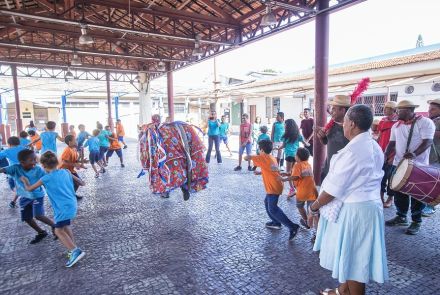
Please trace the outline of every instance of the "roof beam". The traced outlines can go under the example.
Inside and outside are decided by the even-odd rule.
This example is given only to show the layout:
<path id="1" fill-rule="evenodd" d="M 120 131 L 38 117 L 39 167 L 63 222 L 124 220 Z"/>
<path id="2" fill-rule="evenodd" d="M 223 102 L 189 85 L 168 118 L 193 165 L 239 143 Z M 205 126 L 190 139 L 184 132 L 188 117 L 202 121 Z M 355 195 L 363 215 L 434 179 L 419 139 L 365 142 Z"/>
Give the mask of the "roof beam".
<path id="1" fill-rule="evenodd" d="M 58 18 L 54 16 L 45 16 L 26 13 L 13 11 L 10 10 L 0 9 L 0 14 L 5 15 L 21 17 L 27 19 L 39 20 L 39 21 L 69 25 L 77 26 L 86 25 L 90 28 L 106 30 L 115 31 L 125 33 L 135 34 L 152 37 L 156 37 L 170 39 L 195 42 L 195 37 L 187 37 L 172 35 L 158 33 L 146 32 L 142 30 L 138 30 L 119 27 L 107 25 L 103 25 L 87 22 L 83 22 L 72 20 Z M 217 45 L 232 45 L 232 43 L 207 40 L 200 40 L 200 43 L 212 44 Z"/>
<path id="2" fill-rule="evenodd" d="M 133 1 L 130 6 L 130 11 L 165 17 L 174 18 L 187 21 L 201 23 L 209 24 L 217 26 L 225 27 L 238 28 L 238 22 L 232 19 L 225 19 L 184 11 L 179 11 L 175 9 L 171 8 L 162 7 L 157 5 L 153 5 L 147 9 L 144 4 Z M 95 4 L 108 7 L 112 7 L 125 10 L 129 10 L 128 9 L 127 1 L 115 0 L 87 0 L 87 3 L 91 4 Z M 82 3 L 82 0 L 76 0 L 76 2 Z"/>

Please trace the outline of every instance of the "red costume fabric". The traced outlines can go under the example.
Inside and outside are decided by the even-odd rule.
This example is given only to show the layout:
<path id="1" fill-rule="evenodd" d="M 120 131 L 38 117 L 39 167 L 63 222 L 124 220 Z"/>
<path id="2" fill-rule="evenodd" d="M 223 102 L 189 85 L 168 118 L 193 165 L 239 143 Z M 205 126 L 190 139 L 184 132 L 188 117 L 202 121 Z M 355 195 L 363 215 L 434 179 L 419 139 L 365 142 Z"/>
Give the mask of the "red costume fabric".
<path id="1" fill-rule="evenodd" d="M 156 124 L 150 124 L 144 127 L 144 132 L 140 139 L 140 158 L 144 171 L 148 171 L 150 190 L 156 194 L 161 194 L 172 191 L 177 188 L 182 187 L 192 192 L 196 192 L 205 189 L 208 182 L 208 168 L 204 158 L 204 145 L 193 126 L 182 122 L 173 122 L 160 125 Z"/>
<path id="2" fill-rule="evenodd" d="M 384 151 L 385 151 L 390 139 L 391 131 L 392 126 L 396 123 L 398 119 L 396 114 L 395 114 L 390 117 L 391 118 L 385 117 L 382 118 L 378 125 L 378 130 L 379 134 L 378 143 L 382 149 Z"/>

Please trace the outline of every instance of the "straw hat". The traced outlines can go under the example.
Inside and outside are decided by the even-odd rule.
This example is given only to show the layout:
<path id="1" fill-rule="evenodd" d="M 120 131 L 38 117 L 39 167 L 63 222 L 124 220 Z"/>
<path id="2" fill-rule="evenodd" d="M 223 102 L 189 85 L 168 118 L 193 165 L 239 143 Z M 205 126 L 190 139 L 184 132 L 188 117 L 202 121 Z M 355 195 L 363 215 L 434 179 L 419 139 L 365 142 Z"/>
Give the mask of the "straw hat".
<path id="1" fill-rule="evenodd" d="M 428 103 L 429 104 L 433 103 L 434 104 L 440 105 L 440 99 L 436 99 L 432 100 L 429 100 Z"/>
<path id="2" fill-rule="evenodd" d="M 374 119 L 372 123 L 372 125 L 379 125 L 380 121 L 380 119 Z"/>
<path id="3" fill-rule="evenodd" d="M 328 102 L 328 104 L 333 106 L 350 107 L 351 105 L 351 100 L 350 96 L 344 95 L 336 95 L 333 99 Z"/>
<path id="4" fill-rule="evenodd" d="M 415 104 L 412 101 L 408 100 L 401 100 L 397 105 L 397 109 L 404 108 L 416 108 L 420 106 Z"/>
<path id="5" fill-rule="evenodd" d="M 389 101 L 385 103 L 384 107 L 387 107 L 392 109 L 396 109 L 397 105 L 397 103 L 393 101 Z"/>

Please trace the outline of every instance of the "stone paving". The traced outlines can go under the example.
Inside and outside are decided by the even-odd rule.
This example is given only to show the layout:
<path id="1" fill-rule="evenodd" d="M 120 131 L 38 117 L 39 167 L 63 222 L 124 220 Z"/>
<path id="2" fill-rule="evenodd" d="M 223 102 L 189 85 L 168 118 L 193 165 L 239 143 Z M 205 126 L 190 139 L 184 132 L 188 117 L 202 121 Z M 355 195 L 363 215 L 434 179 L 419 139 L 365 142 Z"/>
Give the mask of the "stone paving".
<path id="1" fill-rule="evenodd" d="M 57 241 L 47 238 L 37 245 L 28 245 L 35 232 L 19 221 L 19 210 L 6 207 L 11 195 L 2 174 L 0 181 L 0 294 L 239 294 L 316 294 L 319 289 L 336 285 L 329 272 L 319 267 L 318 254 L 311 252 L 310 233 L 302 229 L 292 243 L 287 242 L 288 230 L 270 231 L 263 226 L 267 219 L 263 204 L 264 192 L 261 179 L 247 171 L 233 172 L 236 161 L 226 158 L 221 166 L 212 159 L 210 166 L 210 183 L 208 189 L 192 196 L 188 202 L 183 201 L 180 191 L 173 192 L 170 199 L 162 199 L 149 193 L 145 178 L 136 178 L 140 170 L 136 158 L 136 144 L 131 141 L 129 149 L 124 151 L 127 168 L 120 168 L 116 157 L 111 158 L 108 173 L 98 179 L 93 178 L 91 169 L 81 171 L 80 175 L 87 180 L 87 186 L 79 189 L 84 198 L 79 204 L 79 211 L 73 227 L 77 242 L 87 254 L 73 269 L 65 269 L 65 250 Z M 403 228 L 387 228 L 386 235 L 390 274 L 390 281 L 384 285 L 368 284 L 367 294 L 440 294 L 440 267 L 439 232 L 440 214 L 425 220 L 421 233 L 417 236 L 403 235 Z M 293 202 L 282 198 L 280 205 L 291 218 L 298 223 L 298 216 Z M 394 216 L 394 209 L 386 209 L 387 218 Z M 47 212 L 51 215 L 51 210 L 47 201 Z"/>

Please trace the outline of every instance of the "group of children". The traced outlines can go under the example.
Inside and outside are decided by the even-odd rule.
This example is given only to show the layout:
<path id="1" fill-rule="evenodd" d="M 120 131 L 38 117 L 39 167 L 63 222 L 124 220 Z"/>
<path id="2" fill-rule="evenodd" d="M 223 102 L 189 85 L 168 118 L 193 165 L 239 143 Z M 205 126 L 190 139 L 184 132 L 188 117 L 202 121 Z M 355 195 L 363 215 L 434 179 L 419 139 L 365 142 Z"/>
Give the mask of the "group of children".
<path id="1" fill-rule="evenodd" d="M 116 132 L 111 132 L 108 125 L 104 129 L 100 123 L 90 136 L 82 124 L 78 126 L 80 131 L 78 136 L 73 127 L 69 127 L 69 134 L 62 139 L 55 130 L 57 124 L 51 121 L 47 122 L 45 131 L 38 135 L 35 127 L 19 133 L 19 137 L 13 136 L 7 139 L 8 148 L 0 151 L 0 173 L 7 173 L 9 186 L 15 193 L 14 199 L 8 205 L 14 209 L 18 200 L 22 220 L 37 232 L 36 236 L 29 242 L 32 244 L 38 243 L 49 234 L 35 221 L 39 221 L 51 227 L 54 239 L 58 239 L 68 250 L 68 260 L 65 267 L 71 267 L 79 261 L 86 253 L 76 246 L 72 230 L 69 226 L 77 213 L 77 200 L 82 199 L 76 193 L 79 187 L 85 184 L 78 175 L 76 169 L 85 168 L 84 148 L 89 147 L 89 159 L 95 172 L 95 176 L 99 178 L 99 173 L 104 173 L 109 159 L 115 151 L 120 159 L 121 167 L 124 167 L 122 149 L 119 140 L 127 147 L 123 139 L 123 128 L 119 119 Z M 44 215 L 44 198 L 45 194 L 49 198 L 53 212 L 55 222 Z M 58 159 L 56 140 L 62 141 L 67 145 Z M 101 168 L 98 172 L 95 163 Z M 42 166 L 37 164 L 38 160 Z"/>

